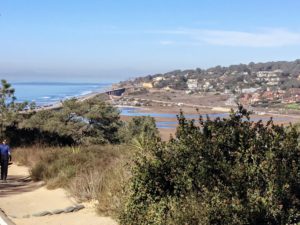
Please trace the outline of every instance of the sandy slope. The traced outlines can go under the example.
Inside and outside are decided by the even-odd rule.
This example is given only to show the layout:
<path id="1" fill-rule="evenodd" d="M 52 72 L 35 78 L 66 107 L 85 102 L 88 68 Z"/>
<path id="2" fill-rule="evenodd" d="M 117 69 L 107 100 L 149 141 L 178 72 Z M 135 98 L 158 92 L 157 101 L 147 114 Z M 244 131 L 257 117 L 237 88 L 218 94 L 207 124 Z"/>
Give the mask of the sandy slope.
<path id="1" fill-rule="evenodd" d="M 47 224 L 52 225 L 62 224 L 66 225 L 70 224 L 74 225 L 78 224 L 93 225 L 117 225 L 117 223 L 110 218 L 97 216 L 93 207 L 89 204 L 84 204 L 86 208 L 77 212 L 65 214 L 37 217 L 30 216 L 28 219 L 23 217 L 44 211 L 52 211 L 58 209 L 62 209 L 76 204 L 75 200 L 68 196 L 64 189 L 49 190 L 44 187 L 42 182 L 34 182 L 30 180 L 27 168 L 25 167 L 17 166 L 13 164 L 9 168 L 9 175 L 8 184 L 0 183 L 0 208 L 18 225 L 24 225 Z"/>

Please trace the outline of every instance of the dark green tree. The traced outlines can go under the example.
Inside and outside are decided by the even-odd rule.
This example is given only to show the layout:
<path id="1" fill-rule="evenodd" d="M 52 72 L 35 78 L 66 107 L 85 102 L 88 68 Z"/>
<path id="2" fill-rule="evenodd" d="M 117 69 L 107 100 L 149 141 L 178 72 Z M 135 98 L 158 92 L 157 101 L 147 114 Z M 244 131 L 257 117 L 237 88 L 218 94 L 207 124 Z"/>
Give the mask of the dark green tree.
<path id="1" fill-rule="evenodd" d="M 16 103 L 16 98 L 14 94 L 15 93 L 15 89 L 5 80 L 1 80 L 0 95 L 0 135 L 2 139 L 5 135 L 5 132 L 7 127 L 12 126 L 17 123 L 20 112 L 24 110 L 28 104 L 26 102 L 24 103 Z"/>
<path id="2" fill-rule="evenodd" d="M 0 97 L 0 119 L 1 117 L 0 124 L 1 122 L 0 127 L 1 136 L 3 139 L 5 129 L 12 121 L 12 119 L 14 115 L 14 104 L 16 97 L 15 99 L 14 93 L 15 91 L 11 86 L 6 80 L 1 80 Z"/>
<path id="3" fill-rule="evenodd" d="M 36 112 L 29 119 L 22 121 L 21 127 L 27 129 L 39 129 L 40 131 L 53 133 L 63 137 L 68 137 L 72 139 L 75 144 L 93 144 L 114 143 L 118 143 L 119 141 L 118 131 L 121 125 L 119 114 L 119 112 L 116 108 L 96 97 L 96 98 L 83 101 L 79 101 L 76 99 L 71 99 L 63 102 L 61 109 L 55 110 L 44 110 Z"/>

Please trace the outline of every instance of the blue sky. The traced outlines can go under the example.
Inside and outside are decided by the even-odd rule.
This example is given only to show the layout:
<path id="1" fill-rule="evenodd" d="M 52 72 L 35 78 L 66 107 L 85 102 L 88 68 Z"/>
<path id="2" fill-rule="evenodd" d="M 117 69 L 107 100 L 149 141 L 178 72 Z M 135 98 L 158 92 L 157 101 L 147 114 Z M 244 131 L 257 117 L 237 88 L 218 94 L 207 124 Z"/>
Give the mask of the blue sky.
<path id="1" fill-rule="evenodd" d="M 265 61 L 286 60 L 294 60 L 300 57 L 300 16 L 299 12 L 300 0 L 253 0 L 249 1 L 235 0 L 132 0 L 0 0 L 0 77 L 13 81 L 73 81 L 100 82 L 115 81 L 137 76 L 169 71 L 174 69 L 207 68 L 212 66 Z"/>

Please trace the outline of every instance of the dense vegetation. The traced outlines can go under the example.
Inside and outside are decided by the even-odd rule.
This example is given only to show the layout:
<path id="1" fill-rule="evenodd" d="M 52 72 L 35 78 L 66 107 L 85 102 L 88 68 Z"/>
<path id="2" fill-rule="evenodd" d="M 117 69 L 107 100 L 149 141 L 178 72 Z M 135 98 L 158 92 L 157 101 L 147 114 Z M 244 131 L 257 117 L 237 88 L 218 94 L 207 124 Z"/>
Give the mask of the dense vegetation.
<path id="1" fill-rule="evenodd" d="M 122 141 L 126 143 L 140 142 L 147 139 L 150 140 L 155 140 L 159 138 L 159 133 L 157 128 L 156 127 L 155 120 L 153 117 L 147 116 L 143 116 L 139 117 L 134 117 L 127 123 L 121 128 L 119 134 Z"/>
<path id="2" fill-rule="evenodd" d="M 33 113 L 31 117 L 20 124 L 21 127 L 27 129 L 38 129 L 44 132 L 49 132 L 54 134 L 58 134 L 63 137 L 69 138 L 72 144 L 92 144 L 115 143 L 120 142 L 117 135 L 119 127 L 122 125 L 119 119 L 119 111 L 110 105 L 95 97 L 95 98 L 80 102 L 75 99 L 68 100 L 64 102 L 60 110 L 41 111 Z"/>
<path id="3" fill-rule="evenodd" d="M 31 177 L 37 181 L 42 180 L 46 182 L 48 188 L 57 188 L 59 187 L 68 189 L 73 196 L 80 201 L 97 201 L 96 205 L 98 212 L 104 215 L 116 216 L 121 206 L 121 201 L 123 194 L 123 185 L 127 183 L 130 173 L 129 169 L 131 162 L 132 148 L 145 141 L 154 138 L 158 139 L 158 131 L 155 125 L 154 119 L 149 117 L 132 118 L 128 123 L 123 124 L 117 136 L 120 137 L 121 144 L 116 144 L 78 145 L 70 147 L 47 147 L 35 146 L 18 148 L 13 151 L 13 158 L 20 163 L 31 168 Z"/>
<path id="4" fill-rule="evenodd" d="M 250 121 L 250 114 L 240 106 L 238 111 L 232 112 L 229 118 L 212 120 L 200 118 L 198 122 L 185 120 L 184 114 L 180 114 L 176 137 L 167 142 L 156 141 L 144 146 L 135 156 L 128 194 L 120 219 L 121 224 L 153 224 L 157 225 L 168 224 L 264 224 L 292 224 L 300 221 L 300 183 L 300 153 L 298 143 L 299 134 L 294 127 L 285 128 L 281 126 L 274 125 L 271 119 L 265 126 L 261 121 L 256 123 Z"/>
<path id="5" fill-rule="evenodd" d="M 2 84 L 0 96 L 0 136 L 8 138 L 13 146 L 20 146 L 38 144 L 46 145 L 50 146 L 55 145 L 65 146 L 66 145 L 89 145 L 109 143 L 120 143 L 119 130 L 123 125 L 120 118 L 118 109 L 104 102 L 101 95 L 85 101 L 79 101 L 76 99 L 72 99 L 64 101 L 61 108 L 53 110 L 34 110 L 33 106 L 26 103 L 15 103 L 16 99 L 14 96 L 14 90 L 9 83 L 2 79 Z"/>
<path id="6" fill-rule="evenodd" d="M 119 211 L 122 195 L 122 188 L 130 176 L 129 168 L 132 145 L 141 141 L 159 137 L 154 118 L 148 117 L 134 118 L 126 123 L 120 120 L 119 110 L 103 101 L 103 95 L 84 101 L 79 101 L 75 99 L 64 101 L 61 108 L 52 110 L 38 110 L 30 109 L 27 103 L 19 104 L 15 103 L 14 90 L 8 82 L 4 81 L 1 89 L 7 95 L 2 95 L 3 104 L 1 113 L 4 123 L 2 123 L 3 130 L 1 134 L 10 141 L 10 145 L 19 147 L 13 150 L 13 159 L 30 168 L 31 177 L 36 181 L 44 180 L 49 188 L 66 188 L 76 198 L 80 201 L 95 201 L 97 209 L 101 214 L 113 216 Z M 14 115 L 9 117 L 5 115 L 6 111 Z"/>
<path id="7" fill-rule="evenodd" d="M 34 180 L 45 180 L 49 188 L 64 187 L 80 200 L 98 200 L 98 210 L 103 214 L 118 215 L 121 224 L 125 225 L 138 224 L 142 225 L 213 224 L 269 224 L 282 225 L 300 223 L 300 166 L 299 127 L 293 126 L 286 127 L 275 125 L 272 120 L 265 123 L 251 121 L 249 112 L 241 106 L 227 118 L 214 120 L 200 117 L 198 121 L 187 120 L 181 112 L 178 118 L 177 134 L 167 142 L 161 141 L 153 118 L 147 117 L 134 118 L 126 123 L 120 121 L 118 110 L 102 101 L 100 97 L 82 102 L 73 99 L 65 102 L 59 110 L 39 111 L 29 110 L 28 104 L 17 104 L 13 95 L 14 91 L 7 82 L 2 81 L 1 93 L 1 137 L 5 136 L 20 146 L 30 146 L 25 148 L 18 148 L 14 153 L 14 158 L 23 164 L 31 167 L 31 174 Z M 58 147 L 61 145 L 70 145 L 70 147 Z"/>

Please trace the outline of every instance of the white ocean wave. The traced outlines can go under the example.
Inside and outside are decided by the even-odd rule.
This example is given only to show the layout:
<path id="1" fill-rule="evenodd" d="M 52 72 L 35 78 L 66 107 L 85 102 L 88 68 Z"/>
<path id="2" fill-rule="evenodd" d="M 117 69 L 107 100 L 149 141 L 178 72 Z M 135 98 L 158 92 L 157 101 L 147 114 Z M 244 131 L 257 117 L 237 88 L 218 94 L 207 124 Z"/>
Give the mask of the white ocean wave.
<path id="1" fill-rule="evenodd" d="M 92 91 L 84 91 L 79 95 L 82 96 L 87 95 L 92 93 Z"/>

